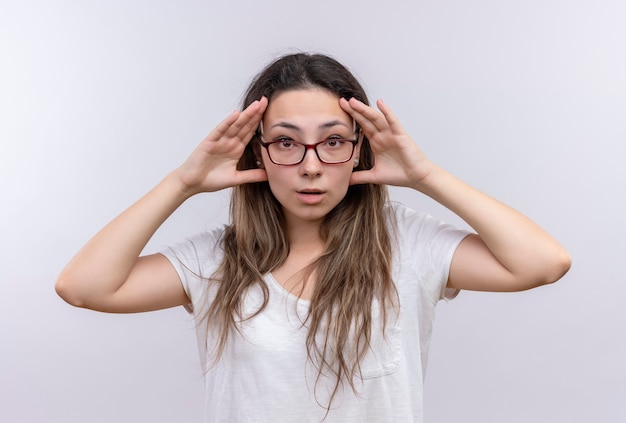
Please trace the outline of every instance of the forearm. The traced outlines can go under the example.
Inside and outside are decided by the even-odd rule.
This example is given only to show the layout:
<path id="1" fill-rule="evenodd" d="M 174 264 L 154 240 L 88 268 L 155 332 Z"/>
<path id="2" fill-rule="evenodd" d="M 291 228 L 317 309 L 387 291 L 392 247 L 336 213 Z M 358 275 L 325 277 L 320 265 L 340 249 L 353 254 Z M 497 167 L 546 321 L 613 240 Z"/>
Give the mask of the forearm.
<path id="1" fill-rule="evenodd" d="M 160 226 L 188 197 L 180 188 L 172 174 L 170 174 L 143 197 L 118 216 L 101 230 L 79 251 L 62 272 L 57 281 L 55 287 L 60 296 L 74 305 L 85 306 L 91 298 L 100 299 L 113 295 L 125 282 L 146 244 Z"/>
<path id="2" fill-rule="evenodd" d="M 555 239 L 530 219 L 512 208 L 470 186 L 434 164 L 430 173 L 418 184 L 413 187 L 429 196 L 458 215 L 474 229 L 495 259 L 504 267 L 516 284 L 516 290 L 556 281 L 569 269 L 570 261 L 568 253 Z"/>
<path id="3" fill-rule="evenodd" d="M 410 187 L 432 198 L 462 218 L 479 234 L 465 238 L 456 249 L 451 265 L 448 286 L 463 289 L 494 291 L 506 291 L 521 290 L 558 280 L 569 269 L 570 257 L 560 244 L 531 220 L 509 207 L 471 187 L 429 161 L 408 135 L 389 107 L 380 100 L 376 102 L 380 113 L 356 99 L 339 101 L 342 108 L 360 124 L 376 156 L 375 165 L 370 169 L 352 173 L 351 184 L 374 183 Z"/>

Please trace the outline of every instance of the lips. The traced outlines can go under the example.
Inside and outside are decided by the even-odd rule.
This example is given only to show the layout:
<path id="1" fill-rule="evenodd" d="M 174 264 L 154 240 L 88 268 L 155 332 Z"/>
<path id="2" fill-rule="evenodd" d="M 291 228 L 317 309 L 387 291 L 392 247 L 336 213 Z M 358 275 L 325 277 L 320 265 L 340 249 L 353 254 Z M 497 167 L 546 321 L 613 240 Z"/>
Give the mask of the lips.
<path id="1" fill-rule="evenodd" d="M 324 191 L 317 189 L 304 189 L 297 191 L 297 195 L 301 202 L 305 204 L 312 205 L 321 203 L 324 198 Z"/>

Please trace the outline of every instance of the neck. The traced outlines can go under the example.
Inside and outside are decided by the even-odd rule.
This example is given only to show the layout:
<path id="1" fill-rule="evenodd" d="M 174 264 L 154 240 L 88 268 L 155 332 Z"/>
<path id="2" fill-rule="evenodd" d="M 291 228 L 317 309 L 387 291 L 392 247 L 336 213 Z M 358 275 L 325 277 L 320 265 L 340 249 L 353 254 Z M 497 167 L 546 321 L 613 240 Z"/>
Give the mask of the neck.
<path id="1" fill-rule="evenodd" d="M 318 254 L 322 252 L 324 246 L 324 242 L 320 235 L 320 230 L 321 222 L 298 222 L 298 224 L 290 224 L 288 227 L 288 234 L 290 249 L 292 251 L 305 252 L 309 252 Z"/>
<path id="2" fill-rule="evenodd" d="M 315 285 L 315 277 L 310 277 L 302 272 L 320 256 L 324 249 L 324 242 L 320 236 L 320 224 L 312 222 L 300 222 L 295 226 L 292 221 L 288 226 L 289 248 L 289 254 L 285 261 L 271 271 L 274 277 L 286 290 L 303 299 L 309 300 L 313 294 Z"/>

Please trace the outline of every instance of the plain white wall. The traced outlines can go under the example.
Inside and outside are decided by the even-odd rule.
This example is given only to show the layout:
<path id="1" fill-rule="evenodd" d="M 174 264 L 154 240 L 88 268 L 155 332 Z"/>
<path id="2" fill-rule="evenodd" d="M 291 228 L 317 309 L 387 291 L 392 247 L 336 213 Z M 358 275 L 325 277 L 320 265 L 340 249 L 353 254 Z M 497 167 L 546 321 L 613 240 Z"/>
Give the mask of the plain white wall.
<path id="1" fill-rule="evenodd" d="M 466 293 L 439 308 L 426 384 L 427 422 L 617 422 L 626 420 L 626 329 L 624 258 L 626 170 L 626 4 L 620 0 L 322 1 L 36 1 L 3 0 L 0 4 L 0 261 L 0 422 L 201 422 L 203 389 L 192 323 L 182 308 L 139 315 L 108 315 L 72 308 L 55 296 L 53 282 L 64 265 L 90 236 L 178 165 L 212 127 L 237 105 L 250 78 L 275 55 L 298 50 L 330 52 L 354 70 L 373 99 L 382 97 L 393 107 L 416 142 L 436 161 L 469 183 L 525 212 L 561 240 L 575 258 L 571 272 L 556 285 L 516 294 Z M 194 198 L 177 211 L 148 245 L 148 253 L 226 219 L 227 192 Z M 394 198 L 463 226 L 456 217 L 417 193 L 394 189 Z"/>

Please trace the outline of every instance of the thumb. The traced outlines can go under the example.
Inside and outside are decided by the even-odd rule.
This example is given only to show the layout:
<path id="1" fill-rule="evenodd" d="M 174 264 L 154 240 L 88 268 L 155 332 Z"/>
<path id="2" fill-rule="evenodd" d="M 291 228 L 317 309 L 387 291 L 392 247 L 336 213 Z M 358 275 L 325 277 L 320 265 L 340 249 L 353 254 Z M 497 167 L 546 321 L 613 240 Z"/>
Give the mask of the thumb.
<path id="1" fill-rule="evenodd" d="M 376 183 L 372 170 L 362 170 L 360 171 L 354 171 L 351 175 L 349 183 L 351 185 L 355 185 L 372 183 Z"/>
<path id="2" fill-rule="evenodd" d="M 248 169 L 250 170 L 239 171 L 238 184 L 242 184 L 259 182 L 268 181 L 267 174 L 265 169 Z"/>

